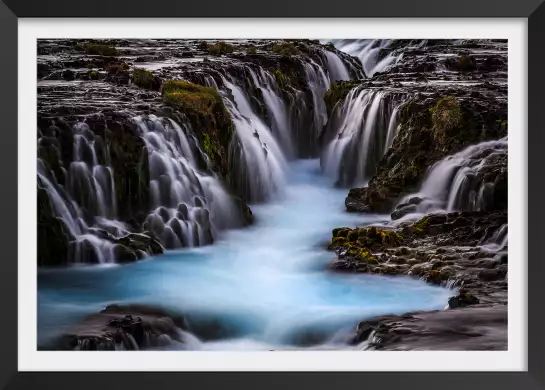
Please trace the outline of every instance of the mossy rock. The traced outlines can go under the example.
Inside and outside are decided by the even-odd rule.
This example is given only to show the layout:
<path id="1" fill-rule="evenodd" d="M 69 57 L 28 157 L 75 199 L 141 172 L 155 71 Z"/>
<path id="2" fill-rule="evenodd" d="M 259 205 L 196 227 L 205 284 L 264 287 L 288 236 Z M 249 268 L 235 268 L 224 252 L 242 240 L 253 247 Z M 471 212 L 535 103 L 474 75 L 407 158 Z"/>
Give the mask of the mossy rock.
<path id="1" fill-rule="evenodd" d="M 255 54 L 257 53 L 257 49 L 255 45 L 254 45 L 251 44 L 246 47 L 246 53 L 249 54 Z"/>
<path id="2" fill-rule="evenodd" d="M 91 80 L 98 80 L 99 76 L 99 72 L 94 70 L 89 72 L 88 71 L 88 75 Z"/>
<path id="3" fill-rule="evenodd" d="M 290 57 L 291 56 L 295 56 L 301 54 L 300 50 L 296 47 L 294 43 L 290 42 L 280 42 L 278 43 L 274 43 L 271 48 L 273 52 L 282 56 Z"/>
<path id="4" fill-rule="evenodd" d="M 223 41 L 220 41 L 215 44 L 207 47 L 208 52 L 213 55 L 218 56 L 226 54 L 233 53 L 234 49 L 235 48 L 231 45 Z"/>
<path id="5" fill-rule="evenodd" d="M 379 264 L 377 258 L 371 253 L 369 249 L 365 248 L 358 247 L 352 246 L 346 251 L 345 255 L 355 258 L 358 262 L 368 264 L 375 265 Z"/>
<path id="6" fill-rule="evenodd" d="M 112 46 L 103 44 L 89 43 L 85 43 L 83 44 L 78 44 L 76 47 L 77 50 L 86 52 L 86 53 L 94 55 L 99 55 L 109 57 L 113 57 L 118 55 L 118 51 Z"/>
<path id="7" fill-rule="evenodd" d="M 123 62 L 111 62 L 103 69 L 110 75 L 121 75 L 128 74 L 129 68 L 128 64 L 127 64 Z"/>
<path id="8" fill-rule="evenodd" d="M 400 245 L 403 241 L 402 235 L 392 230 L 387 229 L 383 229 L 375 227 L 371 227 L 367 228 L 361 228 L 357 230 L 358 235 L 357 240 L 360 244 L 370 248 L 385 248 L 396 247 Z"/>
<path id="9" fill-rule="evenodd" d="M 462 109 L 459 101 L 453 97 L 447 97 L 440 99 L 434 107 L 430 108 L 433 126 L 433 139 L 440 144 L 445 144 L 451 142 L 453 137 L 458 138 L 464 134 L 464 119 Z"/>
<path id="10" fill-rule="evenodd" d="M 339 82 L 332 82 L 329 89 L 325 92 L 324 96 L 324 100 L 328 114 L 330 115 L 339 102 L 343 101 L 351 90 L 360 84 L 356 82 L 344 81 Z"/>
<path id="11" fill-rule="evenodd" d="M 218 92 L 213 88 L 191 83 L 184 80 L 168 80 L 163 84 L 161 92 L 165 103 L 181 109 L 185 112 L 191 112 L 200 115 L 212 115 L 217 105 L 223 106 L 223 102 Z"/>
<path id="12" fill-rule="evenodd" d="M 193 83 L 183 80 L 168 80 L 163 83 L 161 90 L 164 103 L 186 115 L 190 122 L 203 150 L 208 156 L 215 169 L 226 179 L 229 171 L 228 162 L 228 152 L 230 143 L 234 133 L 234 125 L 218 91 L 213 88 Z"/>
<path id="13" fill-rule="evenodd" d="M 344 237 L 346 238 L 351 230 L 352 229 L 346 228 L 348 227 L 342 227 L 344 228 L 339 228 L 333 229 L 332 234 L 334 238 L 337 237 Z"/>
<path id="14" fill-rule="evenodd" d="M 160 86 L 160 82 L 158 78 L 150 71 L 145 69 L 139 68 L 135 68 L 133 72 L 131 77 L 133 84 L 137 85 L 138 87 L 153 90 L 159 90 Z"/>

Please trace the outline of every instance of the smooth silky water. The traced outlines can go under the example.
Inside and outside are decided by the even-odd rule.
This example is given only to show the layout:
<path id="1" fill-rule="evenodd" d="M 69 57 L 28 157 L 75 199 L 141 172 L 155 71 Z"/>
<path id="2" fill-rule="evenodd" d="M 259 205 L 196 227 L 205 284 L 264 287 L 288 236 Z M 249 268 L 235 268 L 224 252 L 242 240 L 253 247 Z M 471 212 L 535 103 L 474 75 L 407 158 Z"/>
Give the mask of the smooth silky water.
<path id="1" fill-rule="evenodd" d="M 332 273 L 325 269 L 335 255 L 325 250 L 332 228 L 386 222 L 387 216 L 365 216 L 346 213 L 343 205 L 347 190 L 333 188 L 331 180 L 321 175 L 318 160 L 300 160 L 290 164 L 286 187 L 281 196 L 264 205 L 252 206 L 256 222 L 252 227 L 223 233 L 214 245 L 168 252 L 161 256 L 126 265 L 76 266 L 60 269 L 40 269 L 38 275 L 38 344 L 44 345 L 87 315 L 98 312 L 108 304 L 139 303 L 161 307 L 183 315 L 198 338 L 185 345 L 171 345 L 171 349 L 251 349 L 266 350 L 308 347 L 326 349 L 352 348 L 347 343 L 349 333 L 361 320 L 375 315 L 396 314 L 417 310 L 443 309 L 453 291 L 429 285 L 412 278 Z"/>

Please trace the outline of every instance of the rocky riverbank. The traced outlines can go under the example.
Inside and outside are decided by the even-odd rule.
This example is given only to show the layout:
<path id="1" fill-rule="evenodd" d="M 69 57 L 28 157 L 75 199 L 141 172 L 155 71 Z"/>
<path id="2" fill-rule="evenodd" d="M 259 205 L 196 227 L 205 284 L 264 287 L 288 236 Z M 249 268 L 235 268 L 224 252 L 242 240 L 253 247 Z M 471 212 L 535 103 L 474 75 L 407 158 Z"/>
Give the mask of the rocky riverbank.
<path id="1" fill-rule="evenodd" d="M 429 283 L 459 288 L 459 293 L 444 304 L 450 309 L 445 312 L 420 313 L 363 320 L 356 331 L 355 342 L 365 342 L 369 349 L 506 349 L 507 297 L 507 62 L 506 43 L 497 41 L 438 41 L 419 44 L 399 41 L 379 55 L 404 57 L 366 81 L 336 84 L 326 95 L 332 117 L 323 135 L 325 169 L 332 165 L 331 160 L 337 158 L 338 184 L 356 184 L 364 177 L 370 178 L 366 186 L 350 189 L 345 204 L 348 211 L 391 213 L 391 219 L 378 226 L 334 229 L 330 246 L 338 255 L 329 267 L 334 271 L 414 276 Z M 360 158 L 361 147 L 342 143 L 343 132 L 352 132 L 361 146 L 364 139 L 375 144 Z M 347 115 L 362 121 L 360 125 L 345 125 Z M 361 112 L 359 117 L 354 116 L 353 111 Z M 373 127 L 366 126 L 371 120 Z"/>

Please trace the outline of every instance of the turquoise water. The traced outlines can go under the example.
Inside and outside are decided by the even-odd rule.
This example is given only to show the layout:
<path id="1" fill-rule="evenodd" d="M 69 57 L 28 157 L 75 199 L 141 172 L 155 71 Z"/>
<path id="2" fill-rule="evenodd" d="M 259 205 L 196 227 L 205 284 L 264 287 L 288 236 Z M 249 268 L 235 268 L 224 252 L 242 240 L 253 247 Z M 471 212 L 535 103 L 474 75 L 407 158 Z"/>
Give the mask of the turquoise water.
<path id="1" fill-rule="evenodd" d="M 162 307 L 184 315 L 198 338 L 190 347 L 196 349 L 277 349 L 312 344 L 322 348 L 346 348 L 346 335 L 361 320 L 374 315 L 397 314 L 415 310 L 442 309 L 453 292 L 445 289 L 428 285 L 418 280 L 402 277 L 389 278 L 380 276 L 331 273 L 325 269 L 335 255 L 324 249 L 334 227 L 370 224 L 388 220 L 386 216 L 364 216 L 346 213 L 344 207 L 345 189 L 336 189 L 320 173 L 318 160 L 303 160 L 291 164 L 288 182 L 283 192 L 272 202 L 251 207 L 257 222 L 250 228 L 227 232 L 212 246 L 170 252 L 161 256 L 131 264 L 118 266 L 83 266 L 60 269 L 40 270 L 38 277 L 38 339 L 42 345 L 88 314 L 95 313 L 111 303 L 144 303 Z"/>

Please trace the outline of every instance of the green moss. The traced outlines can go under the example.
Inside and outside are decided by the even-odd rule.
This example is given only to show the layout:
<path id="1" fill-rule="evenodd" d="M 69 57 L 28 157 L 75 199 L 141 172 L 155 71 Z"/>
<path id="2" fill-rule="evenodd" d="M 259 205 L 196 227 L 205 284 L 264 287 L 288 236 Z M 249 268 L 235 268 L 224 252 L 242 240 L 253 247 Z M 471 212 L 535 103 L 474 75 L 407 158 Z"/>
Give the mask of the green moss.
<path id="1" fill-rule="evenodd" d="M 246 51 L 249 54 L 256 54 L 257 50 L 256 46 L 251 44 L 247 46 Z"/>
<path id="2" fill-rule="evenodd" d="M 118 51 L 112 46 L 103 44 L 87 43 L 79 44 L 75 47 L 80 51 L 84 51 L 89 54 L 105 56 L 118 56 Z"/>
<path id="3" fill-rule="evenodd" d="M 346 238 L 351 230 L 352 229 L 350 229 L 346 227 L 342 227 L 344 228 L 339 228 L 333 229 L 332 233 L 333 237 L 344 237 Z"/>
<path id="4" fill-rule="evenodd" d="M 213 159 L 214 153 L 212 149 L 212 147 L 210 137 L 208 133 L 204 132 L 203 131 L 203 136 L 202 145 L 205 152 L 209 157 Z"/>
<path id="5" fill-rule="evenodd" d="M 347 95 L 350 91 L 352 89 L 359 85 L 358 83 L 354 82 L 344 81 L 339 82 L 332 82 L 329 88 L 324 95 L 324 100 L 328 114 L 331 114 L 336 105 L 340 102 L 344 100 Z"/>
<path id="6" fill-rule="evenodd" d="M 451 133 L 452 131 L 461 127 L 463 120 L 462 110 L 460 104 L 456 98 L 452 97 L 446 97 L 439 100 L 436 105 L 428 110 L 430 111 L 434 128 L 434 138 L 439 141 L 441 141 Z"/>
<path id="7" fill-rule="evenodd" d="M 205 41 L 200 41 L 197 46 L 198 49 L 207 51 L 209 47 L 209 44 Z"/>
<path id="8" fill-rule="evenodd" d="M 162 94 L 164 102 L 169 105 L 174 106 L 183 110 L 201 115 L 208 115 L 212 114 L 217 104 L 224 106 L 221 97 L 217 91 L 213 88 L 191 83 L 183 80 L 167 80 L 162 87 Z"/>
<path id="9" fill-rule="evenodd" d="M 145 69 L 139 68 L 135 68 L 132 75 L 132 82 L 139 87 L 148 89 L 152 89 L 154 85 L 155 77 L 152 72 Z"/>
<path id="10" fill-rule="evenodd" d="M 300 53 L 299 49 L 292 43 L 290 42 L 280 42 L 272 45 L 271 50 L 275 53 L 284 56 L 288 57 L 291 56 L 299 55 Z"/>
<path id="11" fill-rule="evenodd" d="M 419 234 L 423 234 L 429 224 L 430 217 L 429 216 L 425 216 L 418 221 L 413 224 L 412 227 L 414 233 Z"/>
<path id="12" fill-rule="evenodd" d="M 284 86 L 286 82 L 286 77 L 283 72 L 277 69 L 273 71 L 273 73 L 278 84 L 282 86 Z"/>
<path id="13" fill-rule="evenodd" d="M 129 66 L 126 63 L 122 62 L 118 63 L 116 62 L 112 62 L 107 65 L 105 69 L 109 74 L 113 74 L 126 72 L 129 70 Z"/>
<path id="14" fill-rule="evenodd" d="M 347 250 L 346 255 L 356 258 L 359 262 L 362 262 L 370 264 L 378 264 L 378 260 L 371 253 L 367 248 L 363 248 L 357 247 L 352 246 Z"/>
<path id="15" fill-rule="evenodd" d="M 216 89 L 182 80 L 167 80 L 162 84 L 161 91 L 164 103 L 185 114 L 196 133 L 202 149 L 209 157 L 214 169 L 223 177 L 229 172 L 228 149 L 234 133 L 234 125 L 220 95 Z M 230 185 L 236 185 L 231 177 L 229 181 Z"/>
<path id="16" fill-rule="evenodd" d="M 498 128 L 499 126 L 501 132 L 505 132 L 507 131 L 507 127 L 508 123 L 507 120 L 497 120 L 496 123 L 498 124 Z"/>
<path id="17" fill-rule="evenodd" d="M 367 228 L 362 228 L 358 230 L 358 236 L 357 241 L 362 245 L 371 248 L 385 248 L 398 246 L 403 242 L 403 237 L 398 233 L 392 230 L 386 229 L 382 229 L 374 227 Z"/>
<path id="18" fill-rule="evenodd" d="M 90 79 L 92 80 L 96 80 L 98 79 L 99 73 L 96 71 L 90 71 L 88 74 Z"/>
<path id="19" fill-rule="evenodd" d="M 334 247 L 341 247 L 345 246 L 348 242 L 348 240 L 344 237 L 336 237 L 334 238 L 333 238 L 331 246 Z"/>
<path id="20" fill-rule="evenodd" d="M 336 51 L 336 49 L 334 45 L 332 45 L 334 44 L 330 42 L 325 45 L 325 48 L 330 51 Z"/>
<path id="21" fill-rule="evenodd" d="M 234 51 L 234 47 L 231 45 L 223 41 L 220 41 L 215 44 L 211 46 L 208 47 L 208 52 L 213 55 L 218 56 L 225 54 L 231 53 Z"/>

